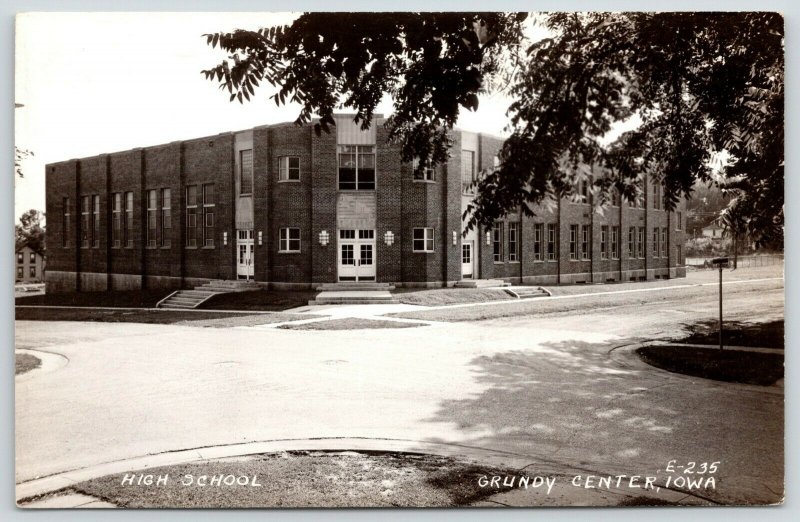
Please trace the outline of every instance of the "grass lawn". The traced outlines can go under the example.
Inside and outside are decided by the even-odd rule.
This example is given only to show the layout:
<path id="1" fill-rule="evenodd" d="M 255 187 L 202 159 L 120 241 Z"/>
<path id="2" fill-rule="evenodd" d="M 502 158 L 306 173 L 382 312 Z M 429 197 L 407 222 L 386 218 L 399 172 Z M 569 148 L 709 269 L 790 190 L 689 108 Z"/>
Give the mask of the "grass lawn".
<path id="1" fill-rule="evenodd" d="M 290 324 L 278 326 L 278 328 L 284 329 L 301 330 L 352 330 L 375 329 L 406 328 L 426 326 L 424 323 L 414 323 L 384 320 L 377 320 L 361 318 L 343 318 L 323 321 L 299 324 Z M 304 314 L 304 318 L 309 317 Z"/>
<path id="2" fill-rule="evenodd" d="M 773 384 L 784 376 L 784 360 L 783 353 L 755 353 L 739 351 L 720 351 L 716 349 L 697 348 L 675 345 L 667 346 L 650 346 L 637 349 L 637 354 L 648 364 L 671 372 L 722 381 L 768 386 Z"/>
<path id="3" fill-rule="evenodd" d="M 15 308 L 15 320 L 73 321 L 83 321 L 133 323 L 164 324 L 172 324 L 184 322 L 219 319 L 231 320 L 237 317 L 248 316 L 253 314 L 234 314 L 228 313 L 173 311 L 139 310 L 107 310 L 73 309 L 60 308 L 56 309 L 40 308 Z M 266 318 L 263 322 L 269 322 Z"/>
<path id="4" fill-rule="evenodd" d="M 124 474 L 111 475 L 77 484 L 68 490 L 94 496 L 125 508 L 237 508 L 356 507 L 438 507 L 466 506 L 500 492 L 509 491 L 511 487 L 479 487 L 480 477 L 498 475 L 520 476 L 520 471 L 491 468 L 431 455 L 348 452 L 289 452 L 152 468 L 133 472 L 169 477 L 166 485 L 154 486 L 121 485 Z M 234 485 L 196 486 L 196 479 L 201 475 L 220 476 L 247 477 L 248 485 Z M 192 475 L 192 483 L 184 485 L 186 475 Z"/>
<path id="5" fill-rule="evenodd" d="M 733 346 L 759 347 L 784 349 L 785 340 L 784 333 L 784 320 L 762 323 L 751 323 L 735 321 L 723 321 L 723 344 Z M 687 326 L 690 334 L 678 341 L 682 343 L 718 345 L 719 340 L 718 333 L 718 321 L 705 321 Z"/>
<path id="6" fill-rule="evenodd" d="M 501 289 L 458 288 L 421 289 L 407 288 L 396 289 L 392 292 L 395 298 L 400 302 L 406 304 L 429 306 L 495 301 L 517 299 L 512 296 Z"/>
<path id="7" fill-rule="evenodd" d="M 255 290 L 253 291 L 219 294 L 212 297 L 199 307 L 205 309 L 228 310 L 273 311 L 281 311 L 307 305 L 309 300 L 313 300 L 318 292 L 311 290 L 300 290 L 296 291 L 284 290 Z"/>
<path id="8" fill-rule="evenodd" d="M 167 290 L 134 290 L 132 291 L 85 292 L 58 293 L 19 297 L 14 300 L 16 305 L 77 306 L 100 307 L 113 307 L 152 308 L 162 299 L 172 292 Z"/>
<path id="9" fill-rule="evenodd" d="M 18 353 L 15 356 L 15 375 L 19 375 L 35 369 L 41 367 L 41 360 L 38 358 L 30 354 Z"/>

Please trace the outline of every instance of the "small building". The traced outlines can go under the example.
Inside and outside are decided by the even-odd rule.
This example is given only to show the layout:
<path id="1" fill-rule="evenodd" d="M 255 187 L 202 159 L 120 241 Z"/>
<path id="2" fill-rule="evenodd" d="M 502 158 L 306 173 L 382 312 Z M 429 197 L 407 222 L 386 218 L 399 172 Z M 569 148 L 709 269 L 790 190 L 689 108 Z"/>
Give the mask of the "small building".
<path id="1" fill-rule="evenodd" d="M 26 244 L 16 249 L 16 264 L 15 281 L 26 283 L 38 283 L 44 281 L 44 273 L 45 263 L 44 252 L 37 250 Z"/>
<path id="2" fill-rule="evenodd" d="M 724 229 L 716 220 L 710 224 L 702 228 L 702 236 L 713 239 L 722 239 L 723 237 Z"/>
<path id="3" fill-rule="evenodd" d="M 322 283 L 366 281 L 394 283 L 399 286 L 450 286 L 464 279 L 503 279 L 515 283 L 538 284 L 648 280 L 684 276 L 685 200 L 670 212 L 662 206 L 662 186 L 651 177 L 643 179 L 641 198 L 632 204 L 616 199 L 604 211 L 592 205 L 590 190 L 582 186 L 576 196 L 536 207 L 534 217 L 515 209 L 489 229 L 466 230 L 462 216 L 474 198 L 477 175 L 494 164 L 504 140 L 480 133 L 452 130 L 449 160 L 433 168 L 418 168 L 402 160 L 399 146 L 389 140 L 385 119 L 377 115 L 373 127 L 364 130 L 347 115 L 337 115 L 334 132 L 316 135 L 312 125 L 277 124 L 46 165 L 48 270 L 47 292 L 153 288 L 187 288 L 215 279 L 247 279 L 274 288 L 310 288 Z"/>

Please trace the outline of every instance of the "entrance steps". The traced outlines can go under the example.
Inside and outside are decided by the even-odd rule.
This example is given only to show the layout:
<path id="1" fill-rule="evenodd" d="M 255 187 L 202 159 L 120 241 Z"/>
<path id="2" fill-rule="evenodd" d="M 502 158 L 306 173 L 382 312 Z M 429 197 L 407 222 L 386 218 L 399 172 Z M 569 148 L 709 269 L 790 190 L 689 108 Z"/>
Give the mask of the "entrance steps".
<path id="1" fill-rule="evenodd" d="M 552 295 L 542 288 L 534 286 L 512 286 L 512 287 L 503 288 L 505 292 L 519 299 L 524 299 L 540 297 L 548 297 Z"/>
<path id="2" fill-rule="evenodd" d="M 194 309 L 213 296 L 220 293 L 242 292 L 261 289 L 259 285 L 252 281 L 228 280 L 212 280 L 203 285 L 198 286 L 191 290 L 181 290 L 174 292 L 156 305 L 157 308 L 172 309 Z"/>
<path id="3" fill-rule="evenodd" d="M 338 283 L 325 283 L 316 288 L 320 292 L 314 300 L 309 301 L 309 305 L 371 304 L 392 304 L 398 302 L 390 292 L 396 287 L 389 283 L 363 282 L 340 282 Z"/>
<path id="4" fill-rule="evenodd" d="M 387 292 L 395 289 L 394 285 L 390 283 L 364 282 L 339 282 L 335 283 L 324 283 L 318 286 L 316 290 L 321 292 L 332 291 L 385 291 Z"/>
<path id="5" fill-rule="evenodd" d="M 466 279 L 457 282 L 455 285 L 456 288 L 497 288 L 511 286 L 510 284 L 500 279 Z"/>

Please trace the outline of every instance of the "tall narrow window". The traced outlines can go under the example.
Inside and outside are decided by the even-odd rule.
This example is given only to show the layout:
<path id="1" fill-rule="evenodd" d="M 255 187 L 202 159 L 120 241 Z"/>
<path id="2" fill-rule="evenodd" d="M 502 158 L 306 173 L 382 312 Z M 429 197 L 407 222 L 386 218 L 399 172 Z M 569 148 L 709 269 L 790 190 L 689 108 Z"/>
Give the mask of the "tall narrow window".
<path id="1" fill-rule="evenodd" d="M 461 153 L 461 170 L 462 192 L 464 194 L 474 194 L 474 188 L 472 185 L 475 180 L 475 163 L 474 159 L 475 155 L 474 151 L 462 150 Z"/>
<path id="2" fill-rule="evenodd" d="M 149 190 L 146 192 L 147 200 L 147 212 L 146 210 L 147 227 L 146 244 L 148 248 L 155 248 L 157 245 L 157 190 Z"/>
<path id="3" fill-rule="evenodd" d="M 186 246 L 191 247 L 198 247 L 198 226 L 197 219 L 198 215 L 197 194 L 197 185 L 191 185 L 186 187 Z"/>
<path id="4" fill-rule="evenodd" d="M 591 258 L 590 239 L 590 226 L 583 225 L 582 230 L 581 255 L 583 260 L 588 260 Z"/>
<path id="5" fill-rule="evenodd" d="M 547 229 L 547 257 L 548 261 L 556 261 L 557 230 L 556 224 L 548 224 Z"/>
<path id="6" fill-rule="evenodd" d="M 661 229 L 661 256 L 664 257 L 668 257 L 667 234 L 667 228 L 665 227 Z"/>
<path id="7" fill-rule="evenodd" d="M 375 147 L 362 145 L 339 145 L 338 149 L 339 169 L 339 190 L 375 190 Z"/>
<path id="8" fill-rule="evenodd" d="M 636 257 L 636 245 L 635 247 L 636 227 L 629 227 L 628 246 L 628 258 L 632 258 Z"/>
<path id="9" fill-rule="evenodd" d="M 133 192 L 125 192 L 125 220 L 123 233 L 124 239 L 124 243 L 127 248 L 133 248 Z"/>
<path id="10" fill-rule="evenodd" d="M 646 231 L 644 227 L 639 227 L 638 232 L 638 237 L 637 246 L 638 250 L 637 255 L 640 258 L 645 258 L 646 238 Z"/>
<path id="11" fill-rule="evenodd" d="M 679 231 L 683 229 L 682 228 L 683 216 L 681 211 L 676 212 L 676 225 L 675 229 Z"/>
<path id="12" fill-rule="evenodd" d="M 62 201 L 63 207 L 63 228 L 62 247 L 69 247 L 71 243 L 71 205 L 70 198 L 66 197 Z"/>
<path id="13" fill-rule="evenodd" d="M 24 254 L 23 252 L 19 252 L 18 254 L 17 252 L 17 264 L 22 265 L 24 264 Z"/>
<path id="14" fill-rule="evenodd" d="M 296 156 L 285 156 L 280 158 L 279 159 L 279 181 L 300 181 L 300 158 Z"/>
<path id="15" fill-rule="evenodd" d="M 413 179 L 416 181 L 427 181 L 431 182 L 435 181 L 435 172 L 431 165 L 429 160 L 426 164 L 421 166 L 418 158 L 414 158 L 412 165 L 413 171 Z"/>
<path id="16" fill-rule="evenodd" d="M 95 194 L 92 198 L 92 248 L 99 248 L 100 244 L 100 196 Z"/>
<path id="17" fill-rule="evenodd" d="M 620 227 L 614 225 L 611 229 L 611 259 L 619 259 L 620 255 L 619 251 Z"/>
<path id="18" fill-rule="evenodd" d="M 90 201 L 90 196 L 82 196 L 81 203 L 81 248 L 89 248 L 90 244 L 91 216 L 90 209 L 91 202 Z"/>
<path id="19" fill-rule="evenodd" d="M 539 223 L 534 224 L 534 238 L 533 247 L 534 261 L 542 261 L 543 259 L 542 251 L 543 231 L 543 224 Z"/>
<path id="20" fill-rule="evenodd" d="M 252 194 L 253 190 L 253 160 L 252 149 L 240 150 L 240 160 L 239 164 L 240 168 L 239 174 L 240 190 L 240 194 L 243 195 Z"/>
<path id="21" fill-rule="evenodd" d="M 493 230 L 493 262 L 503 262 L 503 223 L 495 223 Z"/>
<path id="22" fill-rule="evenodd" d="M 653 230 L 653 237 L 652 250 L 654 258 L 660 257 L 659 228 L 655 227 Z"/>
<path id="23" fill-rule="evenodd" d="M 122 239 L 122 193 L 113 193 L 112 212 L 112 248 L 120 248 Z"/>
<path id="24" fill-rule="evenodd" d="M 620 207 L 621 205 L 621 195 L 618 189 L 616 188 L 612 188 L 611 191 L 611 195 L 610 199 L 611 201 L 611 205 L 615 207 Z"/>
<path id="25" fill-rule="evenodd" d="M 658 182 L 654 182 L 653 187 L 653 208 L 659 211 L 662 207 L 662 195 L 661 186 Z"/>
<path id="26" fill-rule="evenodd" d="M 509 224 L 508 249 L 508 262 L 518 262 L 519 236 L 519 223 L 514 222 Z"/>
<path id="27" fill-rule="evenodd" d="M 679 265 L 683 265 L 684 263 L 683 256 L 682 258 L 683 253 L 682 249 L 682 245 L 676 245 L 676 264 Z"/>
<path id="28" fill-rule="evenodd" d="M 578 182 L 578 201 L 583 204 L 588 204 L 592 202 L 591 187 L 591 181 L 585 179 Z"/>
<path id="29" fill-rule="evenodd" d="M 600 243 L 601 259 L 608 259 L 608 238 L 609 226 L 601 226 L 601 239 Z"/>
<path id="30" fill-rule="evenodd" d="M 434 252 L 434 228 L 413 228 L 412 245 L 412 250 L 415 252 L 423 252 L 427 253 Z"/>
<path id="31" fill-rule="evenodd" d="M 300 237 L 300 228 L 280 228 L 279 245 L 279 252 L 300 252 L 301 248 Z"/>
<path id="32" fill-rule="evenodd" d="M 163 188 L 161 191 L 161 247 L 171 247 L 171 188 Z"/>
<path id="33" fill-rule="evenodd" d="M 215 206 L 214 199 L 214 184 L 205 184 L 202 186 L 203 192 L 203 245 L 206 247 L 214 247 L 215 218 L 214 213 Z"/>
<path id="34" fill-rule="evenodd" d="M 578 225 L 570 225 L 569 250 L 570 248 L 570 260 L 578 260 L 579 255 L 578 252 Z"/>

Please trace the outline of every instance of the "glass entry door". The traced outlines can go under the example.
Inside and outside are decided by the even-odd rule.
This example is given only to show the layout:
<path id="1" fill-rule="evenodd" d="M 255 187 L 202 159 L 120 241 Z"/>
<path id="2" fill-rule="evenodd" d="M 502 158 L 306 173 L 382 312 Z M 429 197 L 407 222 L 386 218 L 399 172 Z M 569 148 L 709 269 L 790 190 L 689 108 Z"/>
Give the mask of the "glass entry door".
<path id="1" fill-rule="evenodd" d="M 340 281 L 375 281 L 376 276 L 375 257 L 375 230 L 341 229 L 339 233 L 338 254 L 338 277 Z"/>
<path id="2" fill-rule="evenodd" d="M 253 269 L 254 263 L 254 241 L 253 230 L 237 230 L 237 278 L 249 280 L 253 278 L 254 273 Z"/>

